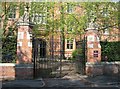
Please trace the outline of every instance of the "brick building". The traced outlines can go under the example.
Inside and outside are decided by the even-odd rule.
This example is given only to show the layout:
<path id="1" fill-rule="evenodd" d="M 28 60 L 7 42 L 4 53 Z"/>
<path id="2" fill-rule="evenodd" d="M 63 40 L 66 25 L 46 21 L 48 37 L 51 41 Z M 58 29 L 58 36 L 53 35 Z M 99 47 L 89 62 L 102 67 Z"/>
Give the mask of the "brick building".
<path id="1" fill-rule="evenodd" d="M 61 47 L 61 41 L 64 40 L 64 45 L 62 45 L 63 49 L 64 49 L 64 53 L 65 57 L 70 57 L 72 56 L 72 52 L 76 49 L 79 48 L 79 44 L 78 43 L 82 40 L 83 40 L 85 32 L 85 30 L 81 30 L 84 34 L 81 34 L 75 35 L 71 33 L 74 32 L 75 28 L 69 27 L 64 26 L 64 33 L 62 35 L 64 34 L 64 39 L 61 38 L 61 32 L 60 28 L 51 28 L 56 30 L 52 31 L 54 32 L 49 31 L 51 32 L 47 33 L 43 25 L 41 28 L 41 26 L 36 29 L 40 32 L 38 32 L 37 37 L 39 39 L 38 42 L 40 45 L 39 49 L 40 55 L 41 57 L 45 57 L 49 55 L 50 54 L 49 51 L 55 55 L 60 55 Z M 101 41 L 120 41 L 119 33 L 120 35 L 119 29 L 113 27 L 111 30 L 105 29 L 101 31 L 98 32 L 99 37 Z M 21 16 L 20 17 L 20 12 L 19 7 L 11 7 L 9 10 L 10 14 L 9 12 L 8 19 L 5 33 L 7 34 L 9 27 L 13 27 L 13 29 L 15 25 L 14 24 Z M 67 3 L 66 5 L 66 9 L 64 13 L 64 15 L 69 14 L 69 15 L 75 13 L 77 14 L 78 18 L 83 15 L 84 15 L 84 11 L 82 7 L 78 5 L 72 5 Z M 49 18 L 47 17 L 46 16 L 44 12 L 44 14 L 40 14 L 36 13 L 32 15 L 32 22 L 34 22 L 38 24 L 45 25 L 46 23 L 46 18 Z M 54 19 L 59 19 L 60 17 L 61 12 L 60 11 L 60 3 L 56 3 L 53 7 L 54 7 L 53 16 Z M 1 29 L 3 26 L 3 21 L 1 21 Z M 4 16 L 3 19 L 1 20 L 4 20 Z M 21 34 L 18 35 L 22 35 L 22 32 Z"/>

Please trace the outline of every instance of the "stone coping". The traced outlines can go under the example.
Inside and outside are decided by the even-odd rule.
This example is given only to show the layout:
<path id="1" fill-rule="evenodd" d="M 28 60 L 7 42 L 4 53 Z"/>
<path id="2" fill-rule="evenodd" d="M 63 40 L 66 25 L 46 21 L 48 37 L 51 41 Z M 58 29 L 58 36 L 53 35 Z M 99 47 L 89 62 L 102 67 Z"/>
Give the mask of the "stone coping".
<path id="1" fill-rule="evenodd" d="M 0 66 L 15 66 L 17 64 L 13 63 L 0 63 Z"/>
<path id="2" fill-rule="evenodd" d="M 101 65 L 108 64 L 110 65 L 113 64 L 111 65 L 116 64 L 120 64 L 120 62 L 104 62 L 96 63 L 90 62 L 86 62 L 86 65 Z"/>
<path id="3" fill-rule="evenodd" d="M 14 67 L 19 68 L 33 68 L 34 65 L 32 64 L 16 64 L 16 66 Z"/>
<path id="4" fill-rule="evenodd" d="M 30 22 L 25 22 L 27 21 L 23 22 L 19 22 L 18 21 L 17 26 L 34 26 L 34 24 Z"/>
<path id="5" fill-rule="evenodd" d="M 22 64 L 10 63 L 0 63 L 0 66 L 10 66 L 21 67 L 25 67 L 32 68 L 33 66 L 33 64 Z"/>
<path id="6" fill-rule="evenodd" d="M 15 76 L 0 76 L 0 79 L 7 78 L 15 78 Z"/>

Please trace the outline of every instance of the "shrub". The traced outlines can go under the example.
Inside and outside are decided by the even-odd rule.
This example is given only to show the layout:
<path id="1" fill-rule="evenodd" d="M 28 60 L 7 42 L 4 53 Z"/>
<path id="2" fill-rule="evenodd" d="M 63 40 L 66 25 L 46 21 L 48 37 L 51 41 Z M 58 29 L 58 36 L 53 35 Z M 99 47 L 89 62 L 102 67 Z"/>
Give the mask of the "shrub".
<path id="1" fill-rule="evenodd" d="M 119 45 L 120 47 L 120 42 L 101 42 L 101 46 L 102 56 L 102 61 L 104 61 L 105 57 L 106 55 L 108 60 L 109 61 L 120 61 L 120 50 Z"/>
<path id="2" fill-rule="evenodd" d="M 13 37 L 2 38 L 2 43 L 3 41 L 2 46 L 2 62 L 8 63 L 11 62 L 15 62 L 16 56 L 16 46 L 17 48 L 16 36 L 11 36 Z"/>
<path id="3" fill-rule="evenodd" d="M 76 60 L 80 58 L 84 58 L 84 54 L 82 49 L 77 49 L 73 51 L 72 54 L 72 59 L 75 60 Z"/>

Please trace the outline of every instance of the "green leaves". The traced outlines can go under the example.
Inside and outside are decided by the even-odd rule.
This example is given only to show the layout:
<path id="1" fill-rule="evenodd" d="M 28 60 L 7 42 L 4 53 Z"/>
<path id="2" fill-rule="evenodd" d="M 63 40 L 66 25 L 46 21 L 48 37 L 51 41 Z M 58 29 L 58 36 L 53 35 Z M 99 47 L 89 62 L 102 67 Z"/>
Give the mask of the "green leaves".
<path id="1" fill-rule="evenodd" d="M 2 1 L 1 3 L 0 1 L 0 16 L 3 12 Z"/>
<path id="2" fill-rule="evenodd" d="M 16 46 L 17 48 L 16 36 L 14 36 L 12 37 L 2 38 L 2 43 L 3 41 L 2 48 L 2 62 L 11 62 L 16 60 L 16 48 L 17 50 Z"/>
<path id="3" fill-rule="evenodd" d="M 104 60 L 104 57 L 107 56 L 108 57 L 108 61 L 120 61 L 120 54 L 119 56 L 120 52 L 120 49 L 119 48 L 120 42 L 101 42 L 102 54 L 102 60 Z"/>
<path id="4" fill-rule="evenodd" d="M 8 26 L 8 19 L 10 14 L 11 14 L 10 10 L 11 10 L 11 12 L 14 7 L 16 11 L 18 6 L 19 8 L 18 3 L 14 2 L 3 2 L 1 3 L 0 4 L 2 6 L 2 10 L 0 11 L 2 11 L 0 15 L 2 19 L 3 24 L 3 28 L 0 29 L 0 33 L 2 41 L 2 51 L 1 49 L 2 53 L 2 62 L 12 62 L 14 60 L 15 62 L 16 58 L 16 50 L 17 48 L 16 49 L 17 45 L 16 35 L 14 34 L 15 32 L 14 28 L 15 30 L 15 24 L 11 25 L 13 26 Z M 7 29 L 6 27 L 7 25 Z"/>
<path id="5" fill-rule="evenodd" d="M 117 23 L 118 25 L 118 12 L 119 14 L 118 7 L 118 3 L 110 2 L 93 2 L 95 3 L 91 2 L 86 2 L 81 4 L 82 6 L 85 10 L 85 14 L 87 18 L 87 23 L 89 23 L 91 19 L 93 19 L 95 20 L 93 21 L 99 25 L 98 29 L 99 27 L 99 30 L 103 30 L 105 29 L 102 29 L 106 27 L 107 26 L 103 24 L 107 24 L 108 25 L 107 28 L 110 29 L 108 28 L 113 28 L 113 26 L 116 27 L 118 27 Z"/>

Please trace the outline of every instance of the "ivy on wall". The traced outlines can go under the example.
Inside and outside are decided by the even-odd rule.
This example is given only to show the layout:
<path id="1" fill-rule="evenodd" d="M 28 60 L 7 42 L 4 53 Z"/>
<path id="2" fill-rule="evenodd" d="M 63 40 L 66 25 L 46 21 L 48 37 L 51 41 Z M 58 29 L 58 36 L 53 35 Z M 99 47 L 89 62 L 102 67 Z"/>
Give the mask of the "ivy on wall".
<path id="1" fill-rule="evenodd" d="M 102 56 L 102 61 L 106 61 L 104 60 L 109 61 L 120 61 L 120 42 L 109 42 L 105 41 L 107 42 L 101 42 L 101 46 Z"/>

